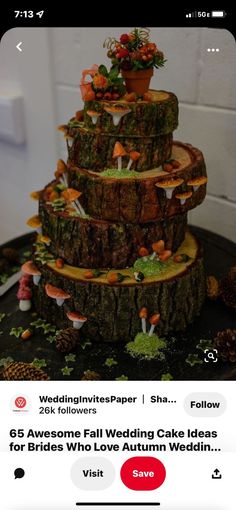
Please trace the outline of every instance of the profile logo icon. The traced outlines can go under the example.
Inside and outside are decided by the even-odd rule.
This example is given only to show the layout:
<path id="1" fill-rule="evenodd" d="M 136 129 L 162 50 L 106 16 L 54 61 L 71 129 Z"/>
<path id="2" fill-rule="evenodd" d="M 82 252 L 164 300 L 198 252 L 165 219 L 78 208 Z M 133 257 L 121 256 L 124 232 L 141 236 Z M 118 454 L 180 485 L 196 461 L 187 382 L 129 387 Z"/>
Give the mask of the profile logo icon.
<path id="1" fill-rule="evenodd" d="M 11 408 L 13 412 L 21 413 L 26 412 L 30 411 L 29 410 L 30 405 L 28 397 L 26 395 L 18 394 L 19 395 L 15 395 L 11 400 Z"/>
<path id="2" fill-rule="evenodd" d="M 27 404 L 27 402 L 25 398 L 21 396 L 20 396 L 15 399 L 15 406 L 19 409 L 24 409 Z"/>

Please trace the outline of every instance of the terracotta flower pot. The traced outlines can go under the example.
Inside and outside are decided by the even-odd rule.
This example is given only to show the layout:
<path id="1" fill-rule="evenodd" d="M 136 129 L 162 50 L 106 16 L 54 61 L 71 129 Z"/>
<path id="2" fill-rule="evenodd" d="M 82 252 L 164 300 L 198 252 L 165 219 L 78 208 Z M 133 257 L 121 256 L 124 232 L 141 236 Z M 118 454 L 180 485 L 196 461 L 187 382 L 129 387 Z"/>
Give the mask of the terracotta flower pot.
<path id="1" fill-rule="evenodd" d="M 151 79 L 153 75 L 153 68 L 149 68 L 147 69 L 135 71 L 130 70 L 126 71 L 127 70 L 122 70 L 122 75 L 125 80 L 126 88 L 128 93 L 133 92 L 134 92 L 138 95 L 142 95 L 146 92 L 148 92 Z"/>

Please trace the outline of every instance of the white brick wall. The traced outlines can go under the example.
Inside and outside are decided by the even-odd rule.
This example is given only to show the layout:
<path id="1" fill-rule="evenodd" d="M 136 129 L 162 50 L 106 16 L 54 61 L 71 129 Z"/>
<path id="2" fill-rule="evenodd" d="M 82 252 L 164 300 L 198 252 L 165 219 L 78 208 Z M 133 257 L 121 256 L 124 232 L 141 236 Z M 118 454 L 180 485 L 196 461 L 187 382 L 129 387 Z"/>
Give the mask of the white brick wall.
<path id="1" fill-rule="evenodd" d="M 192 223 L 203 227 L 236 241 L 236 92 L 236 48 L 233 36 L 226 30 L 174 28 L 156 28 L 152 30 L 152 38 L 165 53 L 167 59 L 166 68 L 156 71 L 152 81 L 152 88 L 171 90 L 178 96 L 180 103 L 179 129 L 175 132 L 175 139 L 191 143 L 203 151 L 206 161 L 209 180 L 207 198 L 203 204 L 190 213 L 189 218 Z M 57 104 L 57 119 L 59 124 L 63 122 L 82 106 L 78 86 L 81 70 L 93 64 L 106 61 L 101 44 L 108 35 L 120 35 L 121 29 L 78 29 L 53 29 L 52 34 L 52 46 Z M 219 52 L 211 53 L 206 50 L 211 47 L 220 48 Z M 61 136 L 60 137 L 61 154 L 66 155 Z"/>
<path id="2" fill-rule="evenodd" d="M 236 241 L 235 227 L 236 221 L 236 63 L 236 49 L 235 42 L 231 34 L 225 30 L 173 28 L 152 28 L 151 32 L 152 38 L 164 52 L 168 60 L 165 69 L 157 70 L 152 80 L 152 88 L 171 90 L 178 96 L 180 103 L 180 117 L 179 127 L 175 134 L 176 139 L 191 143 L 203 150 L 206 161 L 209 179 L 207 200 L 189 215 L 192 223 L 196 224 Z M 40 66 L 46 70 L 49 87 L 44 87 L 44 96 L 41 95 L 40 77 L 37 73 L 38 84 L 35 75 L 40 61 L 32 58 L 30 69 L 24 68 L 24 76 L 20 68 L 16 71 L 15 55 L 10 46 L 5 53 L 3 60 L 4 67 L 0 68 L 0 83 L 6 80 L 12 84 L 16 83 L 27 92 L 25 99 L 27 106 L 27 95 L 32 95 L 31 91 L 33 86 L 38 98 L 38 103 L 31 115 L 36 117 L 37 108 L 42 108 L 44 103 L 48 106 L 43 108 L 44 125 L 51 134 L 51 120 L 55 119 L 55 124 L 65 123 L 82 105 L 78 86 L 82 70 L 96 63 L 109 63 L 102 45 L 105 38 L 112 35 L 117 36 L 131 29 L 126 27 L 121 29 L 117 28 L 62 28 L 50 29 L 40 35 L 37 45 L 35 39 L 35 30 L 27 31 L 28 45 L 32 40 L 32 48 L 39 44 L 38 53 L 41 57 Z M 34 168 L 27 166 L 27 146 L 21 149 L 20 157 L 25 163 L 25 173 L 30 174 L 30 182 L 38 181 L 38 170 L 42 164 L 39 160 L 39 154 L 47 151 L 45 144 L 45 136 L 39 135 L 43 128 L 41 123 L 37 131 L 37 143 L 41 150 L 35 151 Z M 19 219 L 11 230 L 11 234 L 24 230 L 23 220 L 26 207 L 23 203 L 20 212 L 16 203 L 11 206 L 11 221 L 15 215 Z M 16 158 L 5 144 L 0 144 L 1 161 L 6 161 L 7 156 L 8 166 L 13 168 L 16 164 Z M 51 163 L 53 152 L 66 157 L 66 151 L 62 136 L 57 134 L 57 143 L 47 160 Z M 3 193 L 12 186 L 12 177 L 11 171 L 4 179 Z M 212 53 L 206 52 L 209 47 L 220 48 L 219 52 Z M 48 135 L 48 144 L 54 146 L 54 131 L 52 136 Z M 47 47 L 47 63 L 43 67 L 44 54 Z M 6 227 L 3 235 L 7 237 Z M 2 215 L 5 212 L 3 203 Z M 42 44 L 43 51 L 39 50 Z"/>

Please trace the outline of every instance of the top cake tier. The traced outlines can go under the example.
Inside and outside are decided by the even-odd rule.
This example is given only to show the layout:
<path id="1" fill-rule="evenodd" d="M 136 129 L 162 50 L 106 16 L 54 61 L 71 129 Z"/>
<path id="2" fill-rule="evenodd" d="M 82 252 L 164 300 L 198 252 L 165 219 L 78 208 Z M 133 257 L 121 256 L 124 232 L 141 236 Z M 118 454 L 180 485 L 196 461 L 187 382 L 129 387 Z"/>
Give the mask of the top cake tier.
<path id="1" fill-rule="evenodd" d="M 145 101 L 141 100 L 130 102 L 122 100 L 116 101 L 85 101 L 84 108 L 84 127 L 94 130 L 99 130 L 103 133 L 132 136 L 156 136 L 165 135 L 173 132 L 178 127 L 178 98 L 170 92 L 150 90 L 151 101 Z"/>
<path id="2" fill-rule="evenodd" d="M 138 101 L 129 102 L 122 99 L 117 101 L 105 101 L 101 100 L 85 101 L 84 108 L 84 127 L 93 130 L 114 135 L 133 136 L 158 136 L 172 133 L 178 127 L 178 99 L 172 92 L 150 90 L 151 101 L 138 100 Z"/>

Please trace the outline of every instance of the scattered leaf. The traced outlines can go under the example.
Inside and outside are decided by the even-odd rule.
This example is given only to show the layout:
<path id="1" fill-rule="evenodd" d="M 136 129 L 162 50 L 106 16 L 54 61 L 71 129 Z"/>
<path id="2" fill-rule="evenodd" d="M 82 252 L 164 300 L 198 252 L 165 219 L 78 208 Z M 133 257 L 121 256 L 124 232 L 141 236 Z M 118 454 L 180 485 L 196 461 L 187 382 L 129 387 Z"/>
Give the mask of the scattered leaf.
<path id="1" fill-rule="evenodd" d="M 30 323 L 30 326 L 34 327 L 35 329 L 39 329 L 41 328 L 44 332 L 45 334 L 50 333 L 55 333 L 56 331 L 56 326 L 53 325 L 45 322 L 47 321 L 40 318 Z"/>
<path id="2" fill-rule="evenodd" d="M 208 339 L 201 339 L 197 345 L 196 347 L 204 352 L 207 349 L 212 349 L 213 341 L 214 340 Z"/>
<path id="3" fill-rule="evenodd" d="M 34 360 L 32 362 L 33 365 L 38 368 L 46 367 L 47 365 L 46 361 L 44 360 L 46 359 L 42 359 L 34 358 Z"/>
<path id="4" fill-rule="evenodd" d="M 21 327 L 13 328 L 10 330 L 10 336 L 16 336 L 14 337 L 19 338 L 23 332 L 24 330 L 24 328 L 20 326 Z"/>
<path id="5" fill-rule="evenodd" d="M 199 358 L 198 354 L 189 354 L 185 361 L 192 367 L 196 365 L 197 364 L 203 364 L 203 361 Z"/>
<path id="6" fill-rule="evenodd" d="M 6 313 L 0 313 L 0 322 L 2 322 L 2 320 L 6 317 Z"/>
<path id="7" fill-rule="evenodd" d="M 0 366 L 6 367 L 4 366 L 6 366 L 12 362 L 14 361 L 12 357 L 9 357 L 5 358 L 1 358 L 0 361 Z"/>
<path id="8" fill-rule="evenodd" d="M 115 380 L 118 381 L 127 381 L 128 379 L 128 377 L 124 375 L 120 375 L 122 376 L 116 378 Z"/>
<path id="9" fill-rule="evenodd" d="M 169 381 L 174 379 L 172 375 L 169 373 L 164 373 L 166 374 L 162 374 L 161 379 L 163 381 Z"/>
<path id="10" fill-rule="evenodd" d="M 49 343 L 53 344 L 52 343 L 56 342 L 56 336 L 58 335 L 54 334 L 56 335 L 50 335 L 46 337 L 46 339 Z"/>
<path id="11" fill-rule="evenodd" d="M 68 354 L 70 355 L 66 355 L 65 358 L 66 363 L 73 362 L 77 361 L 76 360 L 76 355 L 74 354 Z"/>
<path id="12" fill-rule="evenodd" d="M 65 367 L 61 369 L 62 374 L 65 376 L 70 376 L 71 372 L 75 369 L 72 367 L 65 366 Z"/>
<path id="13" fill-rule="evenodd" d="M 108 367 L 110 368 L 111 367 L 118 364 L 118 362 L 113 358 L 108 358 L 106 359 L 104 364 Z"/>
<path id="14" fill-rule="evenodd" d="M 85 340 L 79 344 L 82 349 L 84 350 L 88 347 L 91 347 L 92 346 L 92 342 L 89 340 Z"/>

